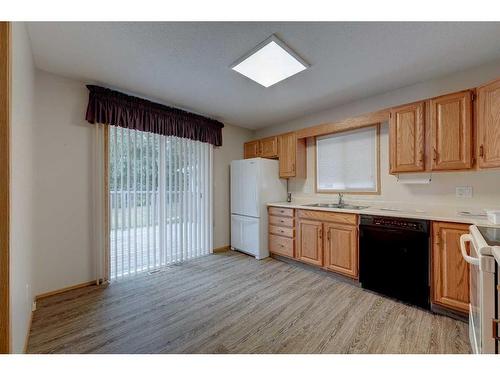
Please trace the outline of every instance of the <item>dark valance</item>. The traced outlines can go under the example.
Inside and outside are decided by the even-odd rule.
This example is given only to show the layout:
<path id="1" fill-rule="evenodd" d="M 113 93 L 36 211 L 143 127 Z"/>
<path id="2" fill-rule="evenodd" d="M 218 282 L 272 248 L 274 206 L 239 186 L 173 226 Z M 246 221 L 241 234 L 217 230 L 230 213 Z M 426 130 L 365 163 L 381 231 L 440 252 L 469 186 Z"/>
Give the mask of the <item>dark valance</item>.
<path id="1" fill-rule="evenodd" d="M 222 129 L 224 125 L 220 122 L 206 117 L 156 103 L 143 99 L 131 96 L 109 89 L 93 85 L 87 85 L 89 92 L 89 100 L 85 119 L 92 124 L 98 123 L 117 126 L 169 136 L 176 136 L 213 144 L 217 146 L 222 146 Z"/>

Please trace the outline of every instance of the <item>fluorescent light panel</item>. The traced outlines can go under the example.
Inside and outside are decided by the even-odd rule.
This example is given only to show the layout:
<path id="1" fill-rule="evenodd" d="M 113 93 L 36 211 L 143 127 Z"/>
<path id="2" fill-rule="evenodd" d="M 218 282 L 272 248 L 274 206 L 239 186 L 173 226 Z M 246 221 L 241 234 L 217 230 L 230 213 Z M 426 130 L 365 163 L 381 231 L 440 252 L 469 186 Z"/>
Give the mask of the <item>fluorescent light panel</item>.
<path id="1" fill-rule="evenodd" d="M 258 83 L 265 87 L 269 87 L 308 68 L 308 64 L 299 57 L 287 46 L 273 35 L 258 46 L 250 54 L 245 56 L 232 66 L 232 69 Z"/>

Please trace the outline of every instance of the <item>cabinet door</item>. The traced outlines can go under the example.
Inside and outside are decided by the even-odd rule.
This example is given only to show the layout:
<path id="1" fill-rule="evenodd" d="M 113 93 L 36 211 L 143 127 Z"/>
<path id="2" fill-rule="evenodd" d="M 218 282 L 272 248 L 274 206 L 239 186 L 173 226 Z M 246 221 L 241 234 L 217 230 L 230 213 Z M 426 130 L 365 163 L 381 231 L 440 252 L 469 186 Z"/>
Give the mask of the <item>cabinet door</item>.
<path id="1" fill-rule="evenodd" d="M 274 158 L 278 157 L 278 147 L 277 143 L 278 143 L 276 135 L 272 137 L 270 137 L 260 140 L 260 156 L 264 158 Z"/>
<path id="2" fill-rule="evenodd" d="M 284 178 L 291 177 L 295 177 L 296 147 L 296 138 L 295 133 L 291 133 L 287 133 L 279 136 L 278 141 L 279 170 L 280 177 Z"/>
<path id="3" fill-rule="evenodd" d="M 462 256 L 460 246 L 460 236 L 468 232 L 468 225 L 462 224 L 438 222 L 433 222 L 432 270 L 432 302 L 456 310 L 463 312 L 469 312 L 469 269 L 468 265 Z"/>
<path id="4" fill-rule="evenodd" d="M 244 157 L 245 159 L 258 157 L 259 155 L 259 140 L 255 140 L 257 141 L 246 142 L 244 145 Z"/>
<path id="5" fill-rule="evenodd" d="M 315 265 L 322 266 L 322 258 L 323 254 L 322 243 L 322 223 L 318 221 L 303 220 L 299 220 L 298 225 L 298 260 Z"/>
<path id="6" fill-rule="evenodd" d="M 353 278 L 358 278 L 358 242 L 357 227 L 353 226 L 325 223 L 324 228 L 326 236 L 324 249 L 325 253 L 325 267 L 329 270 L 337 272 Z"/>
<path id="7" fill-rule="evenodd" d="M 472 96 L 470 91 L 465 91 L 435 98 L 430 101 L 430 111 L 432 152 L 431 170 L 447 170 L 468 169 L 472 167 Z"/>
<path id="8" fill-rule="evenodd" d="M 489 168 L 500 167 L 500 79 L 488 85 L 479 88 L 477 92 L 478 96 L 477 130 L 478 140 L 478 164 L 479 168 Z"/>
<path id="9" fill-rule="evenodd" d="M 390 169 L 391 173 L 424 171 L 425 167 L 424 159 L 425 147 L 425 102 L 420 102 L 391 109 L 390 122 L 390 140 L 389 144 L 390 150 Z"/>

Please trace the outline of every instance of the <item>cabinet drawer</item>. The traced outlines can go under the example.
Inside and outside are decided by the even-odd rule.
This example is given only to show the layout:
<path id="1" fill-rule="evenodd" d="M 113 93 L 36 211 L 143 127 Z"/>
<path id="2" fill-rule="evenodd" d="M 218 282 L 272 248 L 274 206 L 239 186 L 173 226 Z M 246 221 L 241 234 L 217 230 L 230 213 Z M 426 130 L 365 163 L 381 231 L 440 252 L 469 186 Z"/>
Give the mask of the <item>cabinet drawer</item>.
<path id="1" fill-rule="evenodd" d="M 294 257 L 294 239 L 290 238 L 283 237 L 270 234 L 269 237 L 269 252 L 289 257 Z"/>
<path id="2" fill-rule="evenodd" d="M 292 238 L 294 237 L 294 230 L 293 228 L 289 228 L 276 226 L 270 225 L 269 228 L 269 232 L 273 234 L 284 236 Z"/>
<path id="3" fill-rule="evenodd" d="M 294 225 L 294 219 L 292 218 L 287 217 L 269 216 L 269 224 L 272 225 L 278 226 L 293 227 Z"/>
<path id="4" fill-rule="evenodd" d="M 324 221 L 342 223 L 340 224 L 358 225 L 358 218 L 356 214 L 343 213 L 331 212 L 320 211 L 308 210 L 298 210 L 298 217 L 304 219 Z"/>
<path id="5" fill-rule="evenodd" d="M 270 215 L 280 216 L 289 217 L 293 217 L 294 211 L 294 209 L 292 208 L 272 207 L 269 207 L 269 211 L 268 211 Z"/>

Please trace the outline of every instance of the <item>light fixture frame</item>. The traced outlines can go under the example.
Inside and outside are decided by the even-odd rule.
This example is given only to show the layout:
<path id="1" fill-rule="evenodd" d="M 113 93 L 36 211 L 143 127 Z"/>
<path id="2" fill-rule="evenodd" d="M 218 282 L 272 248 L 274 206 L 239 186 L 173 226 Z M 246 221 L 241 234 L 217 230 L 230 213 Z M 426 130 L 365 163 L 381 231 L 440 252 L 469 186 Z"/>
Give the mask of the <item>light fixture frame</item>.
<path id="1" fill-rule="evenodd" d="M 289 78 L 308 69 L 311 65 L 303 58 L 283 41 L 275 34 L 272 35 L 260 43 L 229 66 L 230 69 L 247 79 L 265 88 L 269 88 L 288 79 Z M 301 64 L 305 69 L 277 82 L 276 82 L 269 86 L 264 86 L 258 82 L 233 69 L 235 67 L 255 53 L 273 41 Z"/>

